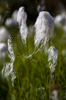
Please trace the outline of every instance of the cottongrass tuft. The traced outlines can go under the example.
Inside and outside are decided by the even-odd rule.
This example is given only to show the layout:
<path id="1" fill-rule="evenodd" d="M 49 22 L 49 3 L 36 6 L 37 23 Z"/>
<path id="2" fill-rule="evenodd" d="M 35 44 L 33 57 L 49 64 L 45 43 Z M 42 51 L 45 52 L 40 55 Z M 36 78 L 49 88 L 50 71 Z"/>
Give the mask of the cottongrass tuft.
<path id="1" fill-rule="evenodd" d="M 40 43 L 44 45 L 45 46 L 47 42 L 52 35 L 54 30 L 54 22 L 53 17 L 49 14 L 51 13 L 44 11 L 42 11 L 40 12 L 35 24 L 35 31 L 36 33 L 34 39 L 35 43 L 34 43 L 36 47 L 38 47 Z"/>
<path id="2" fill-rule="evenodd" d="M 24 7 L 20 7 L 17 14 L 17 22 L 18 22 L 21 35 L 21 40 L 22 38 L 23 43 L 26 43 L 27 33 L 28 35 L 28 29 L 26 24 L 27 16 L 26 11 L 25 13 L 25 8 Z"/>
<path id="3" fill-rule="evenodd" d="M 8 49 L 9 55 L 8 55 L 10 59 L 10 63 L 7 63 L 3 68 L 1 72 L 3 77 L 7 78 L 7 80 L 9 76 L 11 76 L 11 80 L 13 87 L 14 85 L 14 80 L 16 77 L 14 70 L 14 68 L 13 64 L 15 60 L 15 57 L 14 52 L 12 46 L 11 40 L 11 36 L 9 36 L 8 43 Z"/>
<path id="4" fill-rule="evenodd" d="M 52 73 L 55 71 L 55 68 L 57 64 L 58 53 L 57 49 L 53 46 L 51 46 L 48 50 L 48 57 L 49 67 Z"/>
<path id="5" fill-rule="evenodd" d="M 15 63 L 14 62 L 15 58 L 14 52 L 12 47 L 11 36 L 9 36 L 8 43 L 8 47 L 9 55 L 8 55 L 11 60 L 11 62 Z"/>

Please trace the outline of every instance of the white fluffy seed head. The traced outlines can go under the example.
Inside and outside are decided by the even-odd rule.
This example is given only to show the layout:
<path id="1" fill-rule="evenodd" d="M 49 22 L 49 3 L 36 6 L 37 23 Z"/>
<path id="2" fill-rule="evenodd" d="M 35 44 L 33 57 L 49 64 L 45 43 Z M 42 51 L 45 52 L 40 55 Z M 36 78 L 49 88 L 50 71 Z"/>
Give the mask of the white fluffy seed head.
<path id="1" fill-rule="evenodd" d="M 26 23 L 27 17 L 27 13 L 26 15 L 25 8 L 24 7 L 20 7 L 17 14 L 17 21 L 19 25 L 19 27 L 22 23 Z"/>
<path id="2" fill-rule="evenodd" d="M 9 80 L 9 75 L 11 77 L 11 81 L 13 86 L 14 86 L 14 81 L 16 77 L 13 67 L 13 63 L 7 63 L 3 68 L 1 72 L 3 78 L 4 77 L 8 79 L 6 80 Z"/>
<path id="3" fill-rule="evenodd" d="M 26 25 L 27 24 L 23 24 L 22 26 L 21 24 L 20 30 L 21 36 L 23 43 L 26 43 L 27 33 L 28 35 L 28 29 Z"/>
<path id="4" fill-rule="evenodd" d="M 14 52 L 13 49 L 11 40 L 11 36 L 9 36 L 8 41 L 8 45 L 9 57 L 10 58 L 12 63 L 14 62 L 15 58 Z"/>
<path id="5" fill-rule="evenodd" d="M 0 27 L 0 42 L 5 42 L 8 38 L 9 34 L 8 30 L 4 27 L 2 27 L 4 26 Z"/>
<path id="6" fill-rule="evenodd" d="M 8 47 L 9 55 L 8 55 L 10 59 L 10 63 L 7 63 L 3 68 L 1 72 L 2 76 L 6 78 L 9 78 L 7 77 L 11 76 L 11 81 L 13 86 L 14 84 L 14 80 L 16 77 L 14 70 L 14 66 L 13 66 L 15 58 L 14 52 L 13 49 L 11 40 L 11 36 L 9 36 L 8 41 Z"/>
<path id="7" fill-rule="evenodd" d="M 25 8 L 24 7 L 20 7 L 17 14 L 17 22 L 18 22 L 21 35 L 21 40 L 22 38 L 23 43 L 26 43 L 27 33 L 28 35 L 28 29 L 26 24 L 27 16 L 26 11 L 25 13 Z"/>
<path id="8" fill-rule="evenodd" d="M 57 49 L 53 46 L 51 46 L 48 50 L 48 57 L 49 65 L 51 72 L 54 72 L 56 64 L 57 64 L 58 53 Z"/>
<path id="9" fill-rule="evenodd" d="M 46 43 L 52 35 L 54 30 L 54 22 L 53 17 L 48 13 L 50 12 L 42 11 L 40 12 L 35 24 L 35 32 L 36 32 L 34 40 L 35 40 L 35 45 L 37 48 L 39 44 L 42 43 L 45 45 Z"/>

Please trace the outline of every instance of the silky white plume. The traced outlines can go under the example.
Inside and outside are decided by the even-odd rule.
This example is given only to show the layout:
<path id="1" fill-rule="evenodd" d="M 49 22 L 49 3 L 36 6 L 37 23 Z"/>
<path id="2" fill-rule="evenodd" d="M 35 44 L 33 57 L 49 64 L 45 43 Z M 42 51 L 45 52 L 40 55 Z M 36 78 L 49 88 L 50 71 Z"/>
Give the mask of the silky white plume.
<path id="1" fill-rule="evenodd" d="M 18 22 L 21 35 L 21 38 L 24 43 L 26 43 L 27 33 L 28 35 L 28 29 L 26 24 L 27 16 L 26 11 L 25 13 L 25 8 L 24 7 L 20 7 L 17 14 L 17 22 Z"/>
<path id="2" fill-rule="evenodd" d="M 35 24 L 35 32 L 36 32 L 34 40 L 35 42 L 35 46 L 38 47 L 40 43 L 45 45 L 46 43 L 52 35 L 54 30 L 54 22 L 53 17 L 48 13 L 50 12 L 42 11 L 40 12 Z"/>
<path id="3" fill-rule="evenodd" d="M 14 80 L 16 77 L 14 70 L 14 68 L 13 64 L 15 60 L 15 57 L 14 52 L 12 47 L 11 38 L 12 37 L 9 37 L 8 42 L 8 49 L 9 55 L 8 55 L 10 59 L 10 63 L 8 63 L 3 67 L 2 72 L 3 77 L 8 78 L 10 75 L 11 77 L 12 85 L 14 85 Z"/>
<path id="4" fill-rule="evenodd" d="M 54 72 L 55 71 L 55 67 L 57 64 L 58 53 L 57 49 L 53 46 L 51 46 L 48 50 L 48 57 L 49 65 L 51 72 Z"/>

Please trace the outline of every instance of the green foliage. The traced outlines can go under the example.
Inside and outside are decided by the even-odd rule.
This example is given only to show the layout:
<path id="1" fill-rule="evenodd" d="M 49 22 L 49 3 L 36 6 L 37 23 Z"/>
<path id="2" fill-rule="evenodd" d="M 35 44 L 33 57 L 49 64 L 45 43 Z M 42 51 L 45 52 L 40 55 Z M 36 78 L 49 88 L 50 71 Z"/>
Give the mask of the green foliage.
<path id="1" fill-rule="evenodd" d="M 28 52 L 27 51 L 27 44 L 25 45 L 23 44 L 21 40 L 20 33 L 19 33 L 17 28 L 13 28 L 15 29 L 9 29 L 9 33 L 10 32 L 12 37 L 13 47 L 15 55 L 14 70 L 15 68 L 16 74 L 16 78 L 14 84 L 14 86 L 13 87 L 11 83 L 9 79 L 9 81 L 4 79 L 0 76 L 0 95 L 2 99 L 0 100 L 51 100 L 51 94 L 54 89 L 58 90 L 59 94 L 59 98 L 65 98 L 62 100 L 66 100 L 66 58 L 65 60 L 66 55 L 62 55 L 62 50 L 66 50 L 66 46 L 65 46 L 66 41 L 66 37 L 64 36 L 65 34 L 62 29 L 56 29 L 55 27 L 54 36 L 52 40 L 51 38 L 50 45 L 55 46 L 58 51 L 59 54 L 56 68 L 55 72 L 55 76 L 52 80 L 51 77 L 51 75 L 50 70 L 48 65 L 47 56 L 44 52 L 44 49 L 43 49 L 36 54 L 34 54 L 31 58 L 27 59 L 22 56 L 24 55 L 28 56 L 27 55 L 32 53 L 33 52 L 35 47 L 34 46 L 34 36 L 33 36 L 30 38 L 28 38 Z M 7 56 L 6 62 L 9 62 L 8 58 Z M 8 99 L 4 99 L 3 97 L 7 98 Z M 0 70 L 0 72 L 2 68 L 1 66 Z"/>

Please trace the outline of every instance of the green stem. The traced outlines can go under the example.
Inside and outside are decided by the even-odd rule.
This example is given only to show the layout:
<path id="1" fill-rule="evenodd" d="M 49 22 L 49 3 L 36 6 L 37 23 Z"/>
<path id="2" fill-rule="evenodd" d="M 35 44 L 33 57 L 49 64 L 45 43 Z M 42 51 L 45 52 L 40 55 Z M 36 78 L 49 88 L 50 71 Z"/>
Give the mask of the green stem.
<path id="1" fill-rule="evenodd" d="M 55 70 L 54 72 L 54 89 L 55 87 Z"/>
<path id="2" fill-rule="evenodd" d="M 49 100 L 50 100 L 50 90 L 51 92 L 50 84 L 50 80 L 49 83 Z"/>
<path id="3" fill-rule="evenodd" d="M 29 96 L 28 94 L 29 100 L 30 100 L 30 70 L 29 61 L 29 57 L 27 60 L 28 71 L 29 83 Z M 27 38 L 27 56 L 29 56 L 29 52 L 28 45 L 28 36 Z"/>
<path id="4" fill-rule="evenodd" d="M 18 87 L 19 85 L 18 89 L 19 87 L 19 92 L 20 100 L 22 100 L 21 97 L 20 88 L 19 77 L 18 71 L 17 69 L 17 73 L 18 81 Z"/>
<path id="5" fill-rule="evenodd" d="M 49 84 L 49 100 L 50 100 L 51 88 L 50 86 L 51 82 L 50 84 L 50 79 L 49 80 L 48 78 Z M 49 49 L 50 47 L 50 37 L 49 39 Z M 48 77 L 50 78 L 50 77 L 52 76 Z M 50 74 L 51 74 L 51 73 L 50 72 Z"/>

